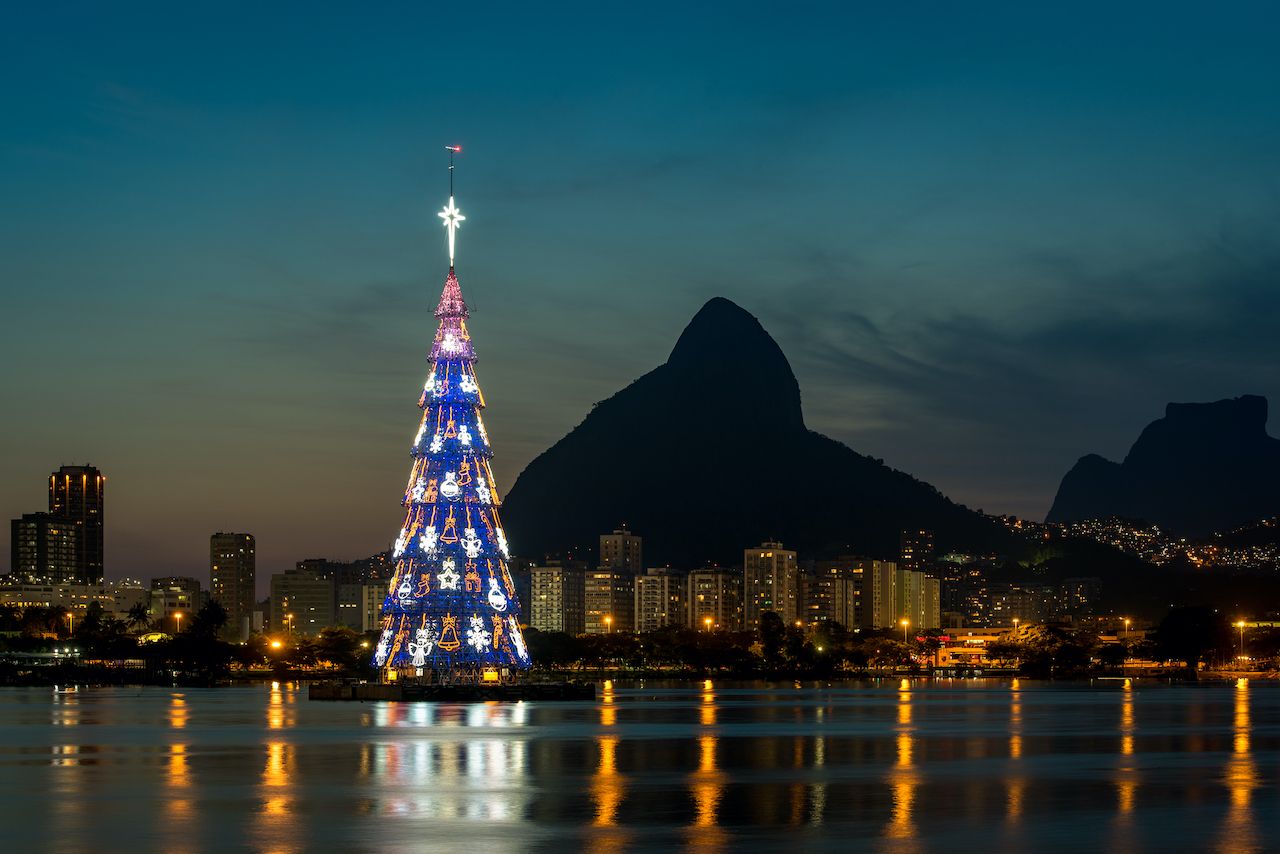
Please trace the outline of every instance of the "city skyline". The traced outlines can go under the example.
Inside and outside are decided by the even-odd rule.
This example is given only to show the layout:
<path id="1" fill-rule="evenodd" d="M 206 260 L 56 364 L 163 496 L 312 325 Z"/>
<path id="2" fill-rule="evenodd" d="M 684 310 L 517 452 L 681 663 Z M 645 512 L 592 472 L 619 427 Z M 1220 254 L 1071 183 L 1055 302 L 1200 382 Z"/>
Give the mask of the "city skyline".
<path id="1" fill-rule="evenodd" d="M 27 12 L 3 61 L 11 79 L 31 82 L 4 95 L 17 131 L 3 143 L 0 273 L 15 291 L 0 354 L 10 366 L 1 391 L 12 415 L 0 429 L 0 509 L 13 519 L 40 506 L 39 480 L 57 464 L 92 460 L 113 478 L 107 574 L 200 575 L 211 531 L 254 531 L 267 573 L 314 555 L 353 559 L 387 546 L 388 487 L 402 476 L 405 420 L 427 369 L 424 341 L 444 248 L 433 216 L 444 189 L 438 145 L 463 144 L 458 191 L 472 228 L 460 267 L 484 313 L 473 332 L 487 357 L 478 368 L 494 401 L 495 477 L 509 488 L 526 462 L 574 426 L 593 404 L 659 363 L 698 304 L 724 294 L 759 316 L 795 364 L 810 426 L 926 481 L 967 506 L 1042 519 L 1063 470 L 1089 450 L 1117 458 L 1138 428 L 1169 401 L 1214 400 L 1249 392 L 1275 397 L 1271 242 L 1280 120 L 1269 107 L 1274 10 L 1256 6 L 1208 19 L 1190 8 L 1162 9 L 1161 27 L 1139 10 L 1087 10 L 1076 20 L 1011 6 L 986 12 L 846 12 L 789 18 L 749 11 L 681 10 L 681 28 L 607 11 L 412 14 L 396 22 L 314 16 L 311 40 L 288 39 L 289 16 L 267 10 L 252 31 L 215 12 L 152 39 L 147 12 Z M 448 85 L 415 83 L 426 60 L 456 72 Z M 812 48 L 776 64 L 774 44 L 803 42 Z M 72 394 L 93 419 L 60 418 Z M 621 26 L 640 36 L 604 50 Z"/>

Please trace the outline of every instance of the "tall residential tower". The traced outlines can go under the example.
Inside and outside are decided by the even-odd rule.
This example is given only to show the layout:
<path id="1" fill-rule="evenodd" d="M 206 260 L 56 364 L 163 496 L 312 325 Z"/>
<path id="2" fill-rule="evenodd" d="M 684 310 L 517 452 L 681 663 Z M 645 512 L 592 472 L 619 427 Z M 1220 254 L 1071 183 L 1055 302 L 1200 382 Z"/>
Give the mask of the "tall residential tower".
<path id="1" fill-rule="evenodd" d="M 243 640 L 248 636 L 255 604 L 256 568 L 256 548 L 255 539 L 252 534 L 219 532 L 212 535 L 210 542 L 210 597 L 221 604 L 228 616 L 223 635 L 230 639 Z"/>

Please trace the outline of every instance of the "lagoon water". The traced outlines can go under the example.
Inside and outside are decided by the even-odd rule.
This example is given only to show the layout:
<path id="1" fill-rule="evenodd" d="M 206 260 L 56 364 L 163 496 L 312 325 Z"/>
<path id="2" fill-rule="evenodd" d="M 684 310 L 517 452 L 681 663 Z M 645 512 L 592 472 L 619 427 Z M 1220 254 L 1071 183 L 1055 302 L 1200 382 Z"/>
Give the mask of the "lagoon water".
<path id="1" fill-rule="evenodd" d="M 0 836 L 4 851 L 230 852 L 235 851 L 444 851 L 483 854 L 517 851 L 1102 851 L 1273 850 L 1280 845 L 1280 683 L 1265 681 L 1184 685 L 1108 682 L 1062 685 L 1013 681 L 892 681 L 813 687 L 717 684 L 609 686 L 595 703 L 423 704 L 307 702 L 304 688 L 286 684 L 216 689 L 0 689 Z"/>

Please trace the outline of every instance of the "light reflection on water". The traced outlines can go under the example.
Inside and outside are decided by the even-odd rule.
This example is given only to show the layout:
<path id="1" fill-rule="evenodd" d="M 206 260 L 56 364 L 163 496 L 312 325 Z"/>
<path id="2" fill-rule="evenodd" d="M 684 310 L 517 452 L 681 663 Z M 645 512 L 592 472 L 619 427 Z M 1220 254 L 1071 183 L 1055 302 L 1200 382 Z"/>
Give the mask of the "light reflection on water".
<path id="1" fill-rule="evenodd" d="M 680 686 L 603 686 L 596 703 L 414 704 L 311 703 L 294 683 L 216 690 L 103 689 L 64 693 L 10 688 L 0 692 L 0 802 L 13 817 L 14 850 L 300 851 L 324 849 L 415 851 L 462 841 L 466 851 L 577 850 L 682 850 L 702 852 L 863 847 L 892 852 L 944 848 L 1263 851 L 1280 831 L 1276 782 L 1280 744 L 1280 683 L 1242 680 L 1235 684 L 1167 686 L 1122 681 L 1058 687 L 1034 682 L 893 681 L 826 688 L 742 686 L 709 681 Z"/>

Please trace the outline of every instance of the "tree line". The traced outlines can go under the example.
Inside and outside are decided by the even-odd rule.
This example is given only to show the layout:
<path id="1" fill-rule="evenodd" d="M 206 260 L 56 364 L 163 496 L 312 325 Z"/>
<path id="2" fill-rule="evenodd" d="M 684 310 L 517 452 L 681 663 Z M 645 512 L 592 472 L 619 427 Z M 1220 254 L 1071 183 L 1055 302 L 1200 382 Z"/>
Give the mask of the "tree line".
<path id="1" fill-rule="evenodd" d="M 86 669 L 97 668 L 97 676 L 116 674 L 121 680 L 217 682 L 235 671 L 324 673 L 353 678 L 370 678 L 372 637 L 343 627 L 326 628 L 316 637 L 254 635 L 242 643 L 230 643 L 219 637 L 228 617 L 220 604 L 209 601 L 177 633 L 146 635 L 150 622 L 144 612 L 115 620 L 94 602 L 73 627 L 65 608 L 0 608 L 0 653 L 60 653 L 61 673 L 42 670 L 42 675 L 86 676 Z M 621 672 L 659 672 L 665 675 L 792 676 L 830 677 L 900 668 L 929 669 L 943 643 L 944 631 L 930 630 L 905 638 L 896 630 L 856 631 L 831 622 L 806 631 L 767 611 L 758 631 L 704 631 L 676 626 L 641 634 L 621 632 L 579 636 L 529 629 L 525 636 L 536 670 L 546 674 Z M 1122 670 L 1130 659 L 1175 663 L 1192 671 L 1200 664 L 1228 666 L 1241 652 L 1273 669 L 1280 658 L 1280 630 L 1256 628 L 1241 638 L 1225 615 L 1208 608 L 1173 608 L 1147 638 L 1137 642 L 1102 643 L 1096 633 L 1059 625 L 1024 626 L 986 646 L 988 662 L 1033 677 L 1069 678 Z M 0 682 L 13 682 L 35 669 L 18 654 L 0 659 Z"/>

